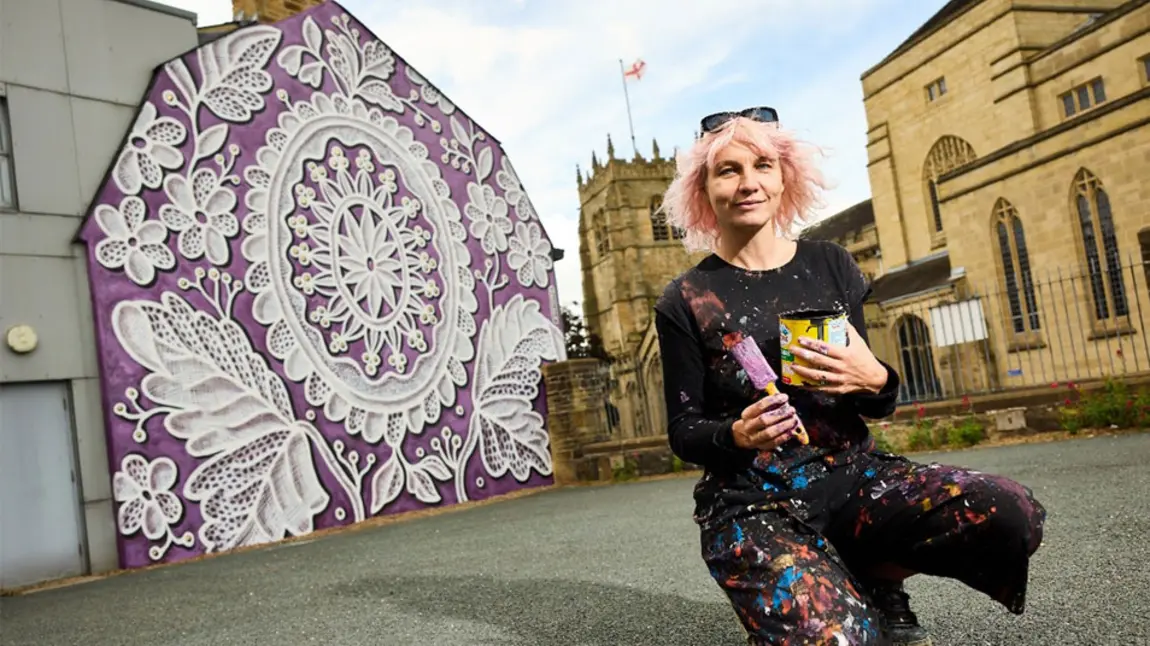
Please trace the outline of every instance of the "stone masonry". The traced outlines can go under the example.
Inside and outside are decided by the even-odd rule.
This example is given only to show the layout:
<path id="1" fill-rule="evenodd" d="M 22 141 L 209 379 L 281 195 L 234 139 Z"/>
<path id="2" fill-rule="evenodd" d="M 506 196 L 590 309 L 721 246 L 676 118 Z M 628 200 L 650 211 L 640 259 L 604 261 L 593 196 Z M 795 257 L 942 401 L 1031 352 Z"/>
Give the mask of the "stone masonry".
<path id="1" fill-rule="evenodd" d="M 983 391 L 1027 387 L 1074 368 L 1097 375 L 1127 348 L 1143 345 L 1150 314 L 1145 273 L 1125 272 L 1120 293 L 1112 280 L 1099 281 L 1100 297 L 1084 291 L 1034 294 L 1041 326 L 1014 334 L 1007 289 L 1021 290 L 1023 264 L 1034 282 L 1056 273 L 1085 275 L 1092 262 L 1145 262 L 1150 251 L 1150 191 L 1143 180 L 1150 167 L 1150 3 L 1145 0 L 1061 0 L 1022 6 L 1007 0 L 951 2 L 891 54 L 863 74 L 873 218 L 824 236 L 848 248 L 875 285 L 875 295 L 867 305 L 868 331 L 874 351 L 906 376 L 925 375 L 935 383 L 910 393 L 940 398 L 964 389 Z M 613 360 L 605 393 L 619 413 L 619 421 L 587 436 L 623 443 L 666 433 L 657 339 L 651 324 L 652 306 L 666 282 L 703 256 L 687 254 L 655 210 L 674 173 L 673 160 L 661 158 L 656 144 L 652 159 L 619 160 L 609 140 L 605 163 L 593 156 L 591 172 L 577 174 L 585 318 L 590 332 L 600 336 Z M 1005 296 L 981 301 L 989 335 L 983 340 L 937 347 L 931 315 L 938 307 L 990 292 Z M 1066 103 L 1091 92 L 1098 80 L 1102 91 L 1067 115 Z M 1000 245 L 1000 220 L 1025 233 L 1007 235 L 1010 245 Z M 1100 300 L 1109 304 L 1109 317 L 1090 317 Z M 1080 218 L 1078 194 L 1087 197 L 1090 219 Z M 1089 348 L 1066 348 L 1070 335 L 1078 335 Z M 1129 306 L 1126 315 L 1117 315 L 1115 304 L 1122 297 Z M 1045 371 L 1011 369 L 1038 363 Z"/>

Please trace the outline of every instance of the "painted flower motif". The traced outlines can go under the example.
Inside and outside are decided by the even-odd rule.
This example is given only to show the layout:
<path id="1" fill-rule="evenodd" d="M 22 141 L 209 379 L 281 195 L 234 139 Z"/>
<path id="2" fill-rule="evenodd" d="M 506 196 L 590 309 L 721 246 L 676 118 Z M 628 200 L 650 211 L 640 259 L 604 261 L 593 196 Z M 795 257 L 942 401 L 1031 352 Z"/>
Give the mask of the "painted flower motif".
<path id="1" fill-rule="evenodd" d="M 156 269 L 169 270 L 175 267 L 175 259 L 165 242 L 168 233 L 164 226 L 155 221 L 146 221 L 146 204 L 137 196 L 127 196 L 122 200 L 118 209 L 106 204 L 99 205 L 95 210 L 96 221 L 107 237 L 96 244 L 95 253 L 98 262 L 110 269 L 123 268 L 127 276 L 138 285 L 148 285 L 154 280 Z"/>
<path id="2" fill-rule="evenodd" d="M 332 148 L 330 155 L 327 161 L 328 166 L 336 172 L 348 170 L 350 162 L 345 155 L 343 149 L 337 146 Z"/>
<path id="3" fill-rule="evenodd" d="M 297 215 L 289 218 L 287 222 L 289 227 L 291 227 L 296 235 L 301 238 L 305 238 L 309 237 L 311 228 L 305 216 L 301 215 Z"/>
<path id="4" fill-rule="evenodd" d="M 308 162 L 307 166 L 312 182 L 319 182 L 327 178 L 327 168 L 323 165 L 312 162 Z"/>
<path id="5" fill-rule="evenodd" d="M 521 285 L 525 287 L 538 286 L 547 288 L 549 280 L 548 271 L 552 270 L 551 246 L 548 240 L 543 237 L 540 227 L 534 222 L 525 223 L 521 222 L 515 224 L 515 236 L 509 240 L 510 252 L 507 258 L 508 265 L 514 270 Z"/>
<path id="6" fill-rule="evenodd" d="M 502 168 L 496 172 L 496 182 L 503 189 L 506 202 L 514 206 L 516 213 L 520 220 L 526 221 L 538 219 L 534 208 L 526 194 L 516 173 L 508 157 L 504 156 L 501 163 Z"/>
<path id="7" fill-rule="evenodd" d="M 431 257 L 427 252 L 420 252 L 417 258 L 418 268 L 425 273 L 429 273 L 436 270 L 439 265 L 436 259 Z"/>
<path id="8" fill-rule="evenodd" d="M 367 214 L 358 220 L 351 218 L 347 220 L 347 235 L 340 236 L 338 244 L 340 251 L 338 262 L 342 270 L 343 283 L 352 291 L 354 300 L 359 303 L 366 299 L 365 311 L 371 316 L 380 317 L 396 309 L 403 289 L 404 267 L 401 247 L 390 238 L 388 227 L 381 222 L 377 223 L 373 215 Z M 385 302 L 388 309 L 384 312 L 382 306 Z"/>
<path id="9" fill-rule="evenodd" d="M 157 189 L 161 184 L 165 170 L 177 169 L 184 163 L 183 156 L 177 148 L 186 140 L 186 128 L 173 117 L 159 117 L 155 105 L 146 101 L 141 107 L 124 148 L 116 162 L 113 172 L 113 179 L 122 193 L 130 195 L 139 193 L 142 187 Z"/>
<path id="10" fill-rule="evenodd" d="M 316 192 L 312 187 L 301 184 L 297 184 L 295 188 L 296 201 L 300 208 L 309 208 L 316 198 Z"/>
<path id="11" fill-rule="evenodd" d="M 365 172 L 370 173 L 375 172 L 375 164 L 371 157 L 371 153 L 366 149 L 361 149 L 357 154 L 355 162 L 356 168 Z"/>
<path id="12" fill-rule="evenodd" d="M 423 227 L 417 224 L 411 230 L 414 242 L 417 248 L 424 248 L 431 241 L 432 235 L 431 231 L 423 228 Z"/>
<path id="13" fill-rule="evenodd" d="M 181 500 L 169 490 L 176 484 L 178 470 L 174 462 L 168 457 L 161 457 L 149 463 L 144 457 L 137 454 L 130 454 L 123 458 L 120 470 L 113 477 L 114 499 L 121 504 L 118 515 L 118 523 L 121 534 L 130 535 L 141 529 L 148 540 L 157 540 L 167 535 L 171 526 L 180 521 L 183 510 Z"/>
<path id="14" fill-rule="evenodd" d="M 441 171 L 412 130 L 365 101 L 316 93 L 307 101 L 294 104 L 265 135 L 266 144 L 255 154 L 256 164 L 244 171 L 248 184 L 243 255 L 248 261 L 244 284 L 253 295 L 252 312 L 257 322 L 265 326 L 268 352 L 283 363 L 287 378 L 304 386 L 309 405 L 321 408 L 327 420 L 344 424 L 348 433 L 372 444 L 382 441 L 397 448 L 408 433 L 418 433 L 439 419 L 442 408 L 456 405 L 457 389 L 468 382 L 466 363 L 474 358 L 475 314 L 478 308 L 474 273 L 464 270 L 472 261 L 466 222 Z M 356 302 L 343 260 L 353 230 L 365 216 L 375 218 L 377 228 L 389 228 L 387 240 L 398 245 L 394 258 L 404 263 L 403 291 L 396 293 L 396 309 L 384 319 L 370 315 L 368 297 Z M 373 174 L 348 163 L 360 158 L 357 146 L 334 151 L 328 140 L 310 136 L 309 123 L 335 115 L 351 129 L 365 128 L 387 134 L 396 144 L 387 159 L 373 156 Z M 306 213 L 281 213 L 279 205 L 268 203 L 273 191 L 292 190 L 299 178 L 284 179 L 275 187 L 260 178 L 275 177 L 287 143 L 300 139 L 316 166 L 303 166 L 316 185 L 316 197 Z M 288 250 L 306 237 L 311 251 L 309 284 L 300 276 L 301 266 Z M 436 328 L 424 330 L 426 351 L 411 352 L 406 334 L 422 325 Z M 391 184 L 431 188 L 396 200 Z M 367 350 L 382 359 L 374 375 L 368 373 L 376 363 L 361 357 Z M 436 282 L 434 303 L 427 302 L 424 290 L 429 281 Z M 296 324 L 314 329 L 318 334 L 295 334 Z M 318 297 L 299 301 L 293 292 Z M 365 206 L 349 211 L 348 202 Z M 432 251 L 424 261 L 418 253 Z M 311 318 L 319 305 L 326 309 Z"/>
<path id="15" fill-rule="evenodd" d="M 181 175 L 169 175 L 164 182 L 165 191 L 171 203 L 160 207 L 160 217 L 170 229 L 179 232 L 178 247 L 181 254 L 193 261 L 205 255 L 213 265 L 226 265 L 230 258 L 229 238 L 235 236 L 239 231 L 238 221 L 232 210 L 236 207 L 236 196 L 231 190 L 223 186 L 215 171 L 209 168 L 201 168 L 194 173 L 190 182 Z"/>
<path id="16" fill-rule="evenodd" d="M 469 229 L 472 235 L 479 240 L 485 253 L 490 254 L 506 251 L 508 243 L 507 237 L 512 231 L 512 223 L 508 216 L 508 207 L 506 201 L 497 196 L 490 186 L 470 183 L 467 188 L 470 201 L 465 208 L 465 213 L 471 221 Z"/>

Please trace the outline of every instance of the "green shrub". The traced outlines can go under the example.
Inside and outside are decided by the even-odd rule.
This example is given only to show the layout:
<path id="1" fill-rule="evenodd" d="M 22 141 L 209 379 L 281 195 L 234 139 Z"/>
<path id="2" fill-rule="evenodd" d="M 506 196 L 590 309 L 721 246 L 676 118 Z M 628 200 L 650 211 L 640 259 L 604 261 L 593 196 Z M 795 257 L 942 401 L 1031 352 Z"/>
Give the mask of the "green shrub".
<path id="1" fill-rule="evenodd" d="M 633 454 L 624 457 L 622 466 L 612 468 L 612 479 L 615 481 L 625 481 L 635 479 L 639 477 L 639 471 L 638 458 L 637 454 Z"/>
<path id="2" fill-rule="evenodd" d="M 880 430 L 873 433 L 875 441 L 875 449 L 878 451 L 888 453 L 896 453 L 895 448 L 885 434 Z"/>
<path id="3" fill-rule="evenodd" d="M 947 435 L 947 443 L 952 446 L 969 447 L 977 444 L 986 439 L 986 430 L 984 425 L 977 419 L 973 417 L 966 417 L 957 425 L 949 429 Z"/>
<path id="4" fill-rule="evenodd" d="M 1150 391 L 1143 389 L 1136 392 L 1125 382 L 1112 378 L 1106 380 L 1101 389 L 1085 393 L 1080 392 L 1073 383 L 1068 384 L 1069 394 L 1058 411 L 1061 427 L 1073 435 L 1084 428 L 1142 428 L 1150 426 Z"/>
<path id="5" fill-rule="evenodd" d="M 915 451 L 919 450 L 936 449 L 941 445 L 939 434 L 934 421 L 926 419 L 920 418 L 915 422 L 914 429 L 907 435 L 907 444 L 908 450 Z"/>

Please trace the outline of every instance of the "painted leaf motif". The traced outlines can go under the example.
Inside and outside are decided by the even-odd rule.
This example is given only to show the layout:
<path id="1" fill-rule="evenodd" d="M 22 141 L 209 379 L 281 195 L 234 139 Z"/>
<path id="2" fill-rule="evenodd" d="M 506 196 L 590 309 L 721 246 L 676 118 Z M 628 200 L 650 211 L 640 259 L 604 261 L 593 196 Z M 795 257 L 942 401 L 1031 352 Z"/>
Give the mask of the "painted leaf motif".
<path id="1" fill-rule="evenodd" d="M 198 93 L 198 89 L 192 76 L 187 66 L 182 59 L 177 59 L 168 63 L 165 67 L 176 88 L 183 95 L 182 98 L 186 105 L 190 105 L 194 103 Z"/>
<path id="2" fill-rule="evenodd" d="M 360 51 L 357 43 L 353 42 L 348 34 L 335 32 L 329 29 L 326 33 L 328 44 L 329 63 L 345 89 L 349 91 L 354 90 L 360 77 Z"/>
<path id="3" fill-rule="evenodd" d="M 426 504 L 435 504 L 442 500 L 436 481 L 446 481 L 452 479 L 452 472 L 439 456 L 429 455 L 418 462 L 409 465 L 407 476 L 407 487 L 409 492 L 422 502 Z"/>
<path id="4" fill-rule="evenodd" d="M 307 16 L 303 22 L 303 35 L 308 48 L 313 52 L 318 53 L 323 42 L 323 35 L 315 20 L 311 16 Z"/>
<path id="5" fill-rule="evenodd" d="M 426 472 L 434 478 L 441 481 L 449 480 L 453 477 L 450 470 L 440 457 L 433 455 L 429 455 L 414 466 Z"/>
<path id="6" fill-rule="evenodd" d="M 195 309 L 179 295 L 166 291 L 159 301 L 122 301 L 112 311 L 112 325 L 118 340 L 135 361 L 150 371 L 141 383 L 141 391 L 152 403 L 174 409 L 164 420 L 168 433 L 186 442 L 186 450 L 195 457 L 213 456 L 191 473 L 183 489 L 188 499 L 202 502 L 200 540 L 212 551 L 280 539 L 286 534 L 300 535 L 312 531 L 314 515 L 326 508 L 330 498 L 318 478 L 309 445 L 310 425 L 295 420 L 284 382 L 270 370 L 262 356 L 254 351 L 245 332 L 232 319 L 219 320 Z"/>
<path id="7" fill-rule="evenodd" d="M 479 151 L 478 158 L 478 166 L 477 170 L 480 181 L 485 181 L 493 169 L 493 155 L 491 147 L 488 146 Z"/>
<path id="8" fill-rule="evenodd" d="M 201 541 L 209 551 L 259 544 L 282 539 L 288 534 L 298 536 L 314 531 L 314 515 L 327 507 L 330 498 L 316 477 L 307 431 L 299 424 L 263 435 L 233 451 L 221 453 L 201 465 L 193 472 L 183 490 L 188 499 L 201 502 L 200 509 L 204 522 L 199 531 Z"/>
<path id="9" fill-rule="evenodd" d="M 395 63 L 392 53 L 385 44 L 377 40 L 368 41 L 363 47 L 364 61 L 364 68 L 363 73 L 377 77 L 383 80 L 388 80 L 394 71 Z"/>
<path id="10" fill-rule="evenodd" d="M 468 147 L 472 144 L 472 139 L 460 120 L 456 116 L 451 116 L 449 122 L 454 138 L 463 146 Z"/>
<path id="11" fill-rule="evenodd" d="M 299 73 L 302 64 L 303 56 L 305 50 L 303 46 L 296 45 L 283 48 L 277 56 L 277 62 L 285 71 L 294 76 Z"/>
<path id="12" fill-rule="evenodd" d="M 357 93 L 365 100 L 379 106 L 384 109 L 402 113 L 404 109 L 403 106 L 393 93 L 391 89 L 386 83 L 376 80 L 369 80 L 361 85 L 358 89 Z"/>
<path id="13" fill-rule="evenodd" d="M 272 78 L 265 69 L 271 56 L 279 44 L 282 34 L 278 28 L 262 25 L 256 25 L 238 31 L 205 45 L 198 53 L 204 80 L 201 90 L 201 100 L 219 118 L 235 122 L 247 122 L 254 112 L 264 108 L 263 94 L 272 88 Z"/>
<path id="14" fill-rule="evenodd" d="M 324 67 L 321 62 L 316 61 L 303 65 L 299 72 L 299 80 L 315 88 L 319 88 L 322 83 Z"/>
<path id="15" fill-rule="evenodd" d="M 557 360 L 564 346 L 561 333 L 548 318 L 542 315 L 537 302 L 527 300 L 517 294 L 504 306 L 496 308 L 480 334 L 479 355 L 473 390 L 475 409 L 468 432 L 480 434 L 481 454 L 488 472 L 494 477 L 500 477 L 510 471 L 520 482 L 526 480 L 533 469 L 544 476 L 551 473 L 551 458 L 542 416 L 533 409 L 542 376 L 540 367 L 543 360 Z"/>
<path id="16" fill-rule="evenodd" d="M 402 466 L 393 453 L 391 457 L 376 470 L 372 477 L 371 486 L 372 495 L 371 514 L 376 514 L 388 504 L 397 498 L 404 486 L 405 480 Z"/>
<path id="17" fill-rule="evenodd" d="M 434 504 L 440 502 L 442 498 L 436 486 L 435 482 L 427 472 L 417 468 L 412 468 L 408 473 L 408 491 L 420 501 L 426 504 Z"/>
<path id="18" fill-rule="evenodd" d="M 200 158 L 207 157 L 213 155 L 222 148 L 228 136 L 228 124 L 220 123 L 203 130 L 197 137 L 197 144 L 198 154 Z"/>

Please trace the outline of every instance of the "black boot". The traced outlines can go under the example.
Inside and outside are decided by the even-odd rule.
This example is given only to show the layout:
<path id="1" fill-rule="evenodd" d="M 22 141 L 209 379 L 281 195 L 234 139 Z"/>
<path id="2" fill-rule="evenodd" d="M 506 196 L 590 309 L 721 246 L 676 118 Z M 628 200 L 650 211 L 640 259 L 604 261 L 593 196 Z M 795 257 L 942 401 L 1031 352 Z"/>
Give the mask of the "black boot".
<path id="1" fill-rule="evenodd" d="M 868 590 L 882 617 L 892 639 L 892 646 L 932 646 L 933 642 L 928 632 L 918 624 L 917 616 L 909 608 L 909 597 L 901 583 L 884 583 L 868 586 Z"/>

